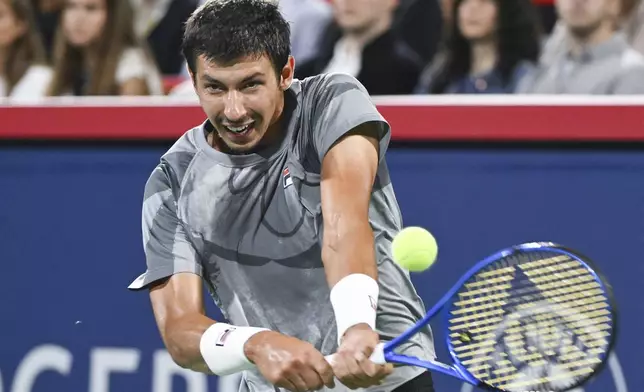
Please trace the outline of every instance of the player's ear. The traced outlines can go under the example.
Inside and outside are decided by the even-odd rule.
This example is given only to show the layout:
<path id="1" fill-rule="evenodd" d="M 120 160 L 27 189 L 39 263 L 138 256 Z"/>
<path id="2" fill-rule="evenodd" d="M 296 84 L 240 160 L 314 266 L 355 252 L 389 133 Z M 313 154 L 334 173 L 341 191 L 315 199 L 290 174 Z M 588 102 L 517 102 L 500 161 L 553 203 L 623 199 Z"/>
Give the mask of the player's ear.
<path id="1" fill-rule="evenodd" d="M 291 86 L 294 76 L 295 61 L 293 56 L 289 56 L 287 62 L 281 71 L 280 76 L 280 88 L 283 90 L 287 90 Z"/>

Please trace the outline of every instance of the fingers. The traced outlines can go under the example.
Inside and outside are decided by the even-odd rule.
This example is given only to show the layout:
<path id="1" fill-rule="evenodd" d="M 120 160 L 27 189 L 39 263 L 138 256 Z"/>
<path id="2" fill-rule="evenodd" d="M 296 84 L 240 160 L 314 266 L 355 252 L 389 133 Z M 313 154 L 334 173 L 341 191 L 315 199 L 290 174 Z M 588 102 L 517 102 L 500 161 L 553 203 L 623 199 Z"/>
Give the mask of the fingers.
<path id="1" fill-rule="evenodd" d="M 281 380 L 274 383 L 275 386 L 279 388 L 283 388 L 289 390 L 287 391 L 299 392 L 300 390 L 293 382 L 288 379 L 284 378 L 281 379 Z"/>
<path id="2" fill-rule="evenodd" d="M 332 367 L 325 359 L 325 358 L 320 355 L 320 358 L 313 363 L 313 367 L 322 381 L 323 384 L 329 388 L 335 388 L 335 377 L 334 372 Z"/>
<path id="3" fill-rule="evenodd" d="M 315 372 L 310 369 L 303 369 L 301 370 L 294 370 L 281 376 L 278 382 L 273 383 L 275 386 L 288 389 L 289 391 L 298 392 L 306 392 L 321 389 L 324 384 L 319 376 Z"/>
<path id="4" fill-rule="evenodd" d="M 341 381 L 343 385 L 353 390 L 358 388 L 357 380 L 354 374 L 356 373 L 356 367 L 351 365 L 351 361 L 346 354 L 341 354 L 339 353 L 335 355 L 332 365 L 335 376 Z"/>
<path id="5" fill-rule="evenodd" d="M 262 375 L 273 385 L 296 392 L 302 392 L 322 389 L 323 386 L 334 387 L 334 374 L 331 366 L 320 352 L 312 345 L 295 338 L 276 333 L 267 334 L 266 338 L 262 345 L 256 347 L 256 352 L 253 359 L 255 364 Z"/>
<path id="6" fill-rule="evenodd" d="M 296 388 L 293 392 L 306 392 L 317 389 L 321 388 L 317 386 L 320 384 L 320 380 L 311 379 L 311 375 L 305 375 L 304 372 L 297 372 L 287 376 L 287 380 L 289 380 Z"/>
<path id="7" fill-rule="evenodd" d="M 384 378 L 393 372 L 393 365 L 389 364 L 381 365 L 372 362 L 366 354 L 358 352 L 350 354 L 346 353 L 336 355 L 336 359 L 333 364 L 333 369 L 336 375 L 341 382 L 350 389 L 365 388 L 373 385 L 377 385 L 381 384 Z"/>
<path id="8" fill-rule="evenodd" d="M 321 389 L 325 386 L 331 388 L 335 387 L 333 370 L 320 353 L 310 353 L 307 357 L 300 359 L 296 359 L 283 364 L 280 372 L 274 378 L 278 381 L 273 384 L 276 386 L 286 388 L 291 391 L 298 392 L 304 392 L 313 391 Z"/>
<path id="9" fill-rule="evenodd" d="M 393 372 L 393 364 L 387 364 L 382 365 L 374 363 L 370 360 L 368 355 L 357 355 L 356 359 L 362 371 L 368 378 L 373 379 L 381 379 L 385 377 Z"/>

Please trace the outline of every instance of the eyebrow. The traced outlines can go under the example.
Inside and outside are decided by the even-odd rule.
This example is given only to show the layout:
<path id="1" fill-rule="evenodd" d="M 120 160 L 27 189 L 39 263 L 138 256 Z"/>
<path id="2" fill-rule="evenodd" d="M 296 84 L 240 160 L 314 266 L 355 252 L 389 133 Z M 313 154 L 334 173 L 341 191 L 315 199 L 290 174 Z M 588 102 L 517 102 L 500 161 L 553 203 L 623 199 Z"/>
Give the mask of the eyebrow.
<path id="1" fill-rule="evenodd" d="M 246 77 L 242 80 L 241 80 L 240 84 L 242 84 L 249 81 L 259 77 L 263 77 L 265 75 L 261 72 L 256 72 Z M 217 84 L 223 85 L 224 83 L 204 73 L 203 78 L 204 82 L 208 83 Z"/>

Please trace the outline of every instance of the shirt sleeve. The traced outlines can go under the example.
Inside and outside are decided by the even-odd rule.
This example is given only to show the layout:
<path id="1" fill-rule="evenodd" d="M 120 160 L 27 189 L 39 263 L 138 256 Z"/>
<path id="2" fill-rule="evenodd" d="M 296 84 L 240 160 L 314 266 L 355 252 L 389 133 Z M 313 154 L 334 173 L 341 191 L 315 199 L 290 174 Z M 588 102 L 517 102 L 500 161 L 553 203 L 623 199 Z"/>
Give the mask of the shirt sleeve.
<path id="1" fill-rule="evenodd" d="M 347 133 L 358 126 L 368 122 L 374 122 L 378 128 L 379 148 L 380 161 L 384 157 L 390 141 L 390 126 L 376 108 L 364 86 L 351 75 L 339 74 L 330 74 L 322 76 L 321 82 L 315 92 L 312 120 L 312 139 L 320 162 L 335 143 Z"/>
<path id="2" fill-rule="evenodd" d="M 140 290 L 152 283 L 178 273 L 186 272 L 202 276 L 202 268 L 194 248 L 187 236 L 183 226 L 177 216 L 176 209 L 176 202 L 167 176 L 163 165 L 159 165 L 151 175 L 145 187 L 145 193 L 142 211 L 142 225 L 143 243 L 147 266 L 147 270 L 132 282 L 128 288 L 132 290 Z"/>
<path id="3" fill-rule="evenodd" d="M 614 85 L 610 93 L 617 95 L 630 95 L 632 94 L 637 95 L 644 94 L 644 63 L 639 58 L 633 61 L 638 63 L 625 69 Z"/>
<path id="4" fill-rule="evenodd" d="M 134 78 L 146 79 L 147 60 L 145 55 L 142 50 L 135 48 L 128 48 L 123 51 L 117 67 L 115 77 L 116 82 L 120 84 Z"/>

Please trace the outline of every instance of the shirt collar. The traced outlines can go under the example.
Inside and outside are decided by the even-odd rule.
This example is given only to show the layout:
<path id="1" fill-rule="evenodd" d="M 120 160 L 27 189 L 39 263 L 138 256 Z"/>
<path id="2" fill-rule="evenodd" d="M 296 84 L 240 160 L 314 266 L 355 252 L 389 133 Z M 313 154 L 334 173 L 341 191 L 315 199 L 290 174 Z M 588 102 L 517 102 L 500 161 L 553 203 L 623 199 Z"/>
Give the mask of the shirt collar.
<path id="1" fill-rule="evenodd" d="M 569 48 L 567 52 L 567 58 L 573 60 L 584 62 L 601 59 L 620 54 L 629 47 L 628 43 L 624 34 L 622 33 L 615 33 L 611 38 L 601 43 L 593 45 L 589 45 L 584 48 L 583 49 L 580 55 L 574 56 Z"/>

